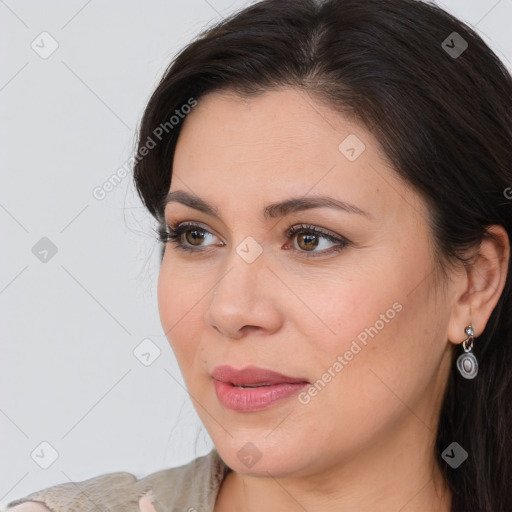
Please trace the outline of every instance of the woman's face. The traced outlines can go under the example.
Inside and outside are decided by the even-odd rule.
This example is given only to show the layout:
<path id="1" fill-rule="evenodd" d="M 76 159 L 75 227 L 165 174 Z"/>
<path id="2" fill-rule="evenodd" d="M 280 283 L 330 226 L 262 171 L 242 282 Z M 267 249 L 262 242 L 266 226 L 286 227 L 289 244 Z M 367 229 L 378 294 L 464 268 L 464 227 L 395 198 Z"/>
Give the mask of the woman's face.
<path id="1" fill-rule="evenodd" d="M 217 211 L 218 217 L 175 200 L 166 204 L 166 222 L 172 226 L 185 222 L 192 225 L 180 238 L 188 251 L 168 242 L 160 270 L 158 296 L 161 320 L 196 409 L 222 458 L 234 470 L 243 474 L 286 476 L 313 474 L 357 456 L 367 461 L 390 450 L 407 447 L 420 452 L 433 439 L 440 403 L 450 366 L 450 344 L 446 338 L 450 312 L 455 299 L 448 283 L 442 294 L 436 284 L 427 209 L 420 197 L 394 174 L 372 134 L 301 91 L 281 88 L 247 100 L 228 92 L 206 95 L 186 118 L 177 144 L 170 192 L 195 195 Z M 310 385 L 276 385 L 273 391 L 238 390 L 229 384 L 218 385 L 210 373 L 221 364 L 239 370 L 252 365 L 305 381 Z M 304 201 L 323 196 L 352 206 L 339 207 L 291 208 L 284 212 L 276 207 L 263 216 L 266 206 L 295 199 Z M 287 237 L 288 227 L 307 225 L 303 232 Z M 220 400 L 216 388 L 227 388 L 230 402 Z M 252 408 L 244 408 L 249 394 L 256 397 Z M 264 393 L 281 397 L 265 403 Z M 333 238 L 314 232 L 320 228 Z"/>

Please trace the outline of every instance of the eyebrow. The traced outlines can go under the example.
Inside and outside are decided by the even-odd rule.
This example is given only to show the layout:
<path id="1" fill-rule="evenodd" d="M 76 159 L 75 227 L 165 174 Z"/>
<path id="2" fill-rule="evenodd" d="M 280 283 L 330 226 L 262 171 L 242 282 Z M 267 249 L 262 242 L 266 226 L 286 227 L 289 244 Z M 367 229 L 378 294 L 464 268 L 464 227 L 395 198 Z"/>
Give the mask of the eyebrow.
<path id="1" fill-rule="evenodd" d="M 309 209 L 325 207 L 333 208 L 350 213 L 354 213 L 371 218 L 369 213 L 348 202 L 338 200 L 328 196 L 310 196 L 306 197 L 291 198 L 283 201 L 268 204 L 263 210 L 263 218 L 267 220 L 285 216 L 290 213 Z M 214 217 L 220 219 L 219 211 L 216 207 L 194 194 L 181 190 L 169 192 L 165 199 L 164 209 L 168 203 L 176 202 L 197 210 Z"/>

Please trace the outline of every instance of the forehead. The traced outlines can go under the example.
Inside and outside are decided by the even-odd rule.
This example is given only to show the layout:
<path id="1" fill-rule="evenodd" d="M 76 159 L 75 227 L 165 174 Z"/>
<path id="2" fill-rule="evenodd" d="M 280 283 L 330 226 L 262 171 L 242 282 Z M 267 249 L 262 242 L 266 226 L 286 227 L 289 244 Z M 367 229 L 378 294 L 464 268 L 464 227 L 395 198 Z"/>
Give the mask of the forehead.
<path id="1" fill-rule="evenodd" d="M 232 92 L 214 92 L 200 98 L 197 105 L 184 121 L 174 156 L 171 190 L 187 188 L 199 195 L 212 197 L 212 193 L 246 198 L 258 196 L 277 200 L 284 196 L 314 194 L 338 194 L 340 199 L 359 204 L 360 208 L 369 212 L 382 207 L 388 207 L 412 193 L 392 168 L 376 138 L 363 125 L 337 112 L 331 107 L 313 98 L 305 92 L 294 89 L 269 90 L 249 98 L 240 96 Z M 349 153 L 352 146 L 355 152 Z"/>
<path id="2" fill-rule="evenodd" d="M 363 125 L 335 111 L 331 107 L 320 102 L 303 91 L 291 88 L 283 88 L 264 92 L 248 98 L 229 91 L 213 92 L 200 98 L 197 105 L 186 118 L 180 133 L 174 157 L 174 166 L 179 167 L 184 159 L 188 167 L 196 163 L 203 167 L 205 161 L 209 161 L 209 166 L 228 168 L 234 166 L 249 167 L 253 164 L 263 166 L 265 162 L 272 162 L 276 174 L 290 163 L 294 168 L 305 167 L 301 162 L 314 167 L 325 166 L 330 167 L 344 156 L 339 147 L 348 139 L 356 141 L 358 153 L 364 151 L 364 160 L 389 164 L 378 142 Z M 353 162 L 352 167 L 358 166 Z"/>

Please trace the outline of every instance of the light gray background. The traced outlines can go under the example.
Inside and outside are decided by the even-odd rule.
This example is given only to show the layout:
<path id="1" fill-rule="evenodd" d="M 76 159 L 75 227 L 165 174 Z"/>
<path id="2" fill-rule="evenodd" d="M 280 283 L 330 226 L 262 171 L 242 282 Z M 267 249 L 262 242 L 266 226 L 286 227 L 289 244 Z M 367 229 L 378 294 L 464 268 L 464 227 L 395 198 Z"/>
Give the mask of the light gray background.
<path id="1" fill-rule="evenodd" d="M 0 372 L 0 506 L 17 497 L 59 483 L 82 480 L 113 471 L 129 471 L 139 478 L 157 470 L 180 465 L 211 450 L 213 446 L 186 393 L 178 366 L 160 325 L 156 296 L 159 252 L 150 215 L 140 206 L 129 175 L 101 201 L 91 193 L 122 167 L 133 153 L 136 129 L 147 100 L 174 54 L 205 26 L 252 2 L 227 0 L 32 1 L 0 0 L 0 40 L 2 48 L 0 75 L 0 209 L 2 260 L 0 268 L 1 345 Z M 512 70 L 512 0 L 447 0 L 437 3 L 476 28 L 506 64 Z M 42 237 L 49 237 L 59 252 L 42 263 L 31 250 Z M 160 355 L 147 367 L 133 354 L 137 346 L 148 337 L 151 355 L 160 349 Z M 40 33 L 47 30 L 60 46 L 45 60 L 31 48 L 32 42 L 49 50 L 49 39 L 41 43 Z M 49 443 L 59 455 L 47 469 L 41 467 L 52 461 L 52 450 L 41 442 Z"/>

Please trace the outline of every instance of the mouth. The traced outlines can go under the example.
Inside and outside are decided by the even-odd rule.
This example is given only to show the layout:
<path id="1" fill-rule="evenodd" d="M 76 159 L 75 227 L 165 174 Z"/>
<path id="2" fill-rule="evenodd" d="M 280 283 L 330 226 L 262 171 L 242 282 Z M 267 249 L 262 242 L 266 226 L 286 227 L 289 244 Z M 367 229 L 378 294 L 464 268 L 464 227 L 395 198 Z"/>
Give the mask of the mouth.
<path id="1" fill-rule="evenodd" d="M 250 412 L 267 408 L 296 394 L 310 383 L 306 379 L 287 376 L 267 369 L 250 366 L 239 371 L 229 366 L 218 366 L 211 373 L 217 396 L 221 404 L 227 408 L 236 412 Z"/>

